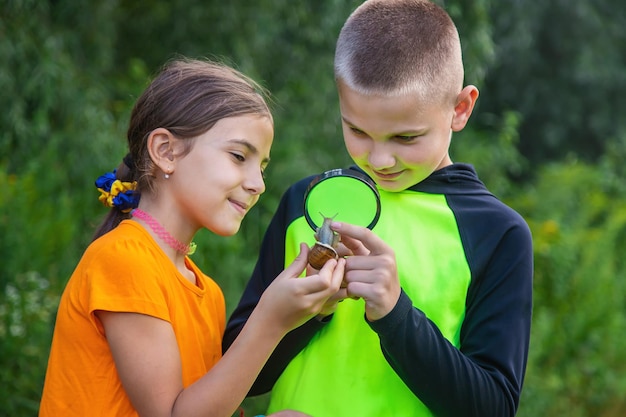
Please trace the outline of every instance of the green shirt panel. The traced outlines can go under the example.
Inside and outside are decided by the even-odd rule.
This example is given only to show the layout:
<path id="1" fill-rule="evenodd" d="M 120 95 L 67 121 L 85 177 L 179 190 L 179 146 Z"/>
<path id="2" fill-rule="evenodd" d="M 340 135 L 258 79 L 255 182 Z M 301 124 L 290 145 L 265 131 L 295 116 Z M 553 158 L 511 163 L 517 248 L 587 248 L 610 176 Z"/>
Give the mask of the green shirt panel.
<path id="1" fill-rule="evenodd" d="M 285 409 L 295 409 L 319 417 L 364 416 L 428 416 L 432 415 L 416 396 L 411 392 L 388 364 L 381 351 L 378 335 L 371 330 L 364 317 L 364 301 L 348 299 L 340 303 L 332 319 L 291 362 L 278 380 L 272 392 L 269 412 Z M 447 205 L 444 196 L 407 191 L 398 193 L 380 191 L 382 205 L 381 218 L 373 230 L 395 250 L 401 285 L 416 306 L 435 322 L 445 337 L 458 347 L 460 328 L 463 321 L 466 295 L 470 280 L 470 273 L 453 213 Z M 313 232 L 304 219 L 299 217 L 290 225 L 286 234 L 286 266 L 297 256 L 299 242 L 314 243 Z"/>

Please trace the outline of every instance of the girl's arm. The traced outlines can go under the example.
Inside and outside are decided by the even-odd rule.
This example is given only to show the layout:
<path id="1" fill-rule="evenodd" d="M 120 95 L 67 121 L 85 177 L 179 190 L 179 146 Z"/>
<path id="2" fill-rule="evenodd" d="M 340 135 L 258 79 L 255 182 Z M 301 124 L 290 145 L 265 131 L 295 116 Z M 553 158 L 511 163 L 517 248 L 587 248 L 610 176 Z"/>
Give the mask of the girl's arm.
<path id="1" fill-rule="evenodd" d="M 97 316 L 102 321 L 120 379 L 133 405 L 141 417 L 200 416 L 230 416 L 242 402 L 260 370 L 282 337 L 290 330 L 300 325 L 318 313 L 326 300 L 339 289 L 344 270 L 344 260 L 328 262 L 318 274 L 302 279 L 297 278 L 306 266 L 308 249 L 303 243 L 301 254 L 268 288 L 244 328 L 220 361 L 205 375 L 187 388 L 183 387 L 180 355 L 175 335 L 169 322 L 142 314 L 98 311 Z"/>

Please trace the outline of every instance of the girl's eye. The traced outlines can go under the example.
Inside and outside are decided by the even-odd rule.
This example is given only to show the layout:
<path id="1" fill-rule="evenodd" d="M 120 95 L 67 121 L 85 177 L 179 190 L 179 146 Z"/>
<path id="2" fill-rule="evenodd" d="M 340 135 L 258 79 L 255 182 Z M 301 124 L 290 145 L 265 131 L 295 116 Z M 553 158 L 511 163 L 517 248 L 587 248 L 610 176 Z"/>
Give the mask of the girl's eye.
<path id="1" fill-rule="evenodd" d="M 244 155 L 237 153 L 232 152 L 231 154 L 237 161 L 241 162 L 245 162 L 246 159 Z"/>

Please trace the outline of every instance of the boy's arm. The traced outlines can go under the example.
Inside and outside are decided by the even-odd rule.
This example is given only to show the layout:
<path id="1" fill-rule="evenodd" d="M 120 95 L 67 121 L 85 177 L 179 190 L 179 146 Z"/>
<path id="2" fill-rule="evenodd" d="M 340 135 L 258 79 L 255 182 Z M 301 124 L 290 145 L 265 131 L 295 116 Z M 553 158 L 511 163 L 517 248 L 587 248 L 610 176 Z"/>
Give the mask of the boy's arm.
<path id="1" fill-rule="evenodd" d="M 507 230 L 493 252 L 483 275 L 473 279 L 468 292 L 465 319 L 462 327 L 459 350 L 443 337 L 438 328 L 419 310 L 414 308 L 408 296 L 403 292 L 395 308 L 386 316 L 369 324 L 379 336 L 382 350 L 389 363 L 412 391 L 438 416 L 513 416 L 517 409 L 527 361 L 532 303 L 532 244 L 529 229 L 521 223 Z"/>

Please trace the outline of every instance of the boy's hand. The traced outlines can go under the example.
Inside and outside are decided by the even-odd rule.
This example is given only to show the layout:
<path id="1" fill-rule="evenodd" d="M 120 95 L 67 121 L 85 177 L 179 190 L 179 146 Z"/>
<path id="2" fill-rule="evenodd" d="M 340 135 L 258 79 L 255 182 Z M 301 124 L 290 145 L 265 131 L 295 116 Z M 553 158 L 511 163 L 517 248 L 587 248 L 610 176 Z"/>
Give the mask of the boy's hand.
<path id="1" fill-rule="evenodd" d="M 346 258 L 344 280 L 347 284 L 346 290 L 349 297 L 359 297 L 365 299 L 365 313 L 368 321 L 375 321 L 387 315 L 395 306 L 399 298 L 401 289 L 397 273 L 397 267 L 395 253 L 387 244 L 370 230 L 364 227 L 338 222 L 333 222 L 331 228 L 341 234 L 341 241 L 354 255 Z"/>

